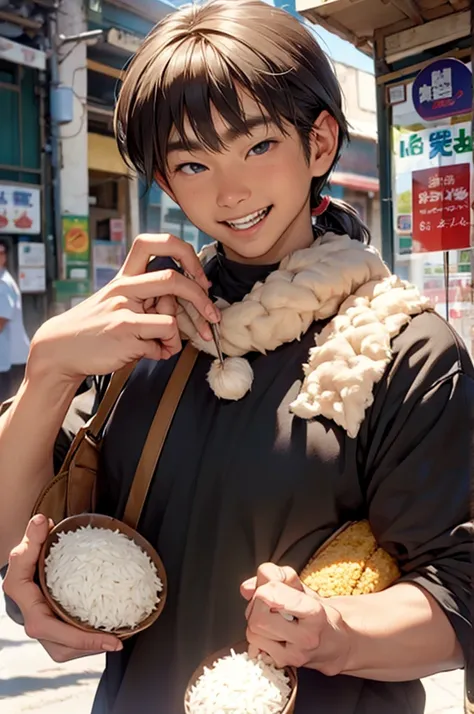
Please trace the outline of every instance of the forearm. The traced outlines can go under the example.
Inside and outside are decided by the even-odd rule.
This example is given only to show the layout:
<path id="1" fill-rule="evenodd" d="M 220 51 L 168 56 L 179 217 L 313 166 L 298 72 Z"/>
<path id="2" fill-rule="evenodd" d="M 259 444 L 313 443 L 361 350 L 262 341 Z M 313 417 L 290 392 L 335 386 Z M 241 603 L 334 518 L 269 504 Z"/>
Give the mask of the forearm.
<path id="1" fill-rule="evenodd" d="M 41 490 L 53 476 L 53 451 L 56 438 L 75 393 L 78 385 L 74 383 L 60 380 L 52 371 L 27 371 L 27 375 L 12 405 L 0 419 L 0 566 L 7 561 L 10 550 L 20 542 L 35 502 Z"/>
<path id="2" fill-rule="evenodd" d="M 463 666 L 463 655 L 452 626 L 443 611 L 432 597 L 422 589 L 411 583 L 399 583 L 380 593 L 359 596 L 331 599 L 331 605 L 342 615 L 349 641 L 349 653 L 343 674 L 382 681 L 403 681 L 421 678 L 437 672 Z"/>

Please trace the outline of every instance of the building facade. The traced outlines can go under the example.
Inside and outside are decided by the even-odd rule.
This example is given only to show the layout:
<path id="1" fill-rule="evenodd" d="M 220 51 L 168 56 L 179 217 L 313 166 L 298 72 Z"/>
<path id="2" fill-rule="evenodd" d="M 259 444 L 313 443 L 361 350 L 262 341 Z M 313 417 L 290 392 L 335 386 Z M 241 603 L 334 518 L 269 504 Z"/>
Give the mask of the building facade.
<path id="1" fill-rule="evenodd" d="M 48 207 L 50 202 L 49 165 L 47 150 L 48 130 L 46 123 L 48 92 L 47 69 L 47 16 L 53 4 L 44 0 L 42 4 L 31 3 L 19 13 L 7 3 L 2 3 L 0 10 L 0 234 L 9 241 L 11 269 L 17 275 L 22 292 L 27 326 L 31 332 L 45 312 L 47 303 L 47 273 L 51 264 L 51 247 L 47 240 L 50 229 Z M 28 243 L 37 244 L 30 250 L 25 249 Z"/>
<path id="2" fill-rule="evenodd" d="M 344 0 L 297 0 L 297 7 L 311 22 L 328 27 L 367 52 L 375 60 L 379 135 L 383 254 L 387 262 L 403 277 L 415 283 L 421 291 L 432 299 L 438 311 L 451 322 L 474 354 L 473 265 L 474 218 L 472 133 L 473 111 L 473 17 L 471 0 L 414 0 L 407 2 L 360 0 L 349 3 Z"/>

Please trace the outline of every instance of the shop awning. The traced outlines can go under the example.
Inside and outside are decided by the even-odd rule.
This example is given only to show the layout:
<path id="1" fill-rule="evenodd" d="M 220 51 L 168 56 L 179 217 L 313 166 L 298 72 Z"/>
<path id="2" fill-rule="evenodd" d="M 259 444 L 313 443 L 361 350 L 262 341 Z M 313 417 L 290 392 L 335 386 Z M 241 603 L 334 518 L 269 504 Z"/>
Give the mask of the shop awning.
<path id="1" fill-rule="evenodd" d="M 341 172 L 336 171 L 331 175 L 330 182 L 331 184 L 343 186 L 356 191 L 378 193 L 379 191 L 379 180 L 376 178 L 365 176 L 353 173 Z"/>
<path id="2" fill-rule="evenodd" d="M 350 42 L 364 52 L 372 55 L 376 41 L 382 45 L 378 48 L 378 56 L 384 55 L 388 62 L 397 60 L 414 53 L 419 48 L 427 49 L 468 35 L 470 26 L 470 0 L 296 0 L 296 9 L 311 22 L 322 26 Z"/>
<path id="3" fill-rule="evenodd" d="M 129 172 L 128 168 L 120 156 L 115 139 L 112 137 L 89 132 L 88 135 L 88 169 L 105 172 L 118 175 L 123 175 L 127 176 Z"/>

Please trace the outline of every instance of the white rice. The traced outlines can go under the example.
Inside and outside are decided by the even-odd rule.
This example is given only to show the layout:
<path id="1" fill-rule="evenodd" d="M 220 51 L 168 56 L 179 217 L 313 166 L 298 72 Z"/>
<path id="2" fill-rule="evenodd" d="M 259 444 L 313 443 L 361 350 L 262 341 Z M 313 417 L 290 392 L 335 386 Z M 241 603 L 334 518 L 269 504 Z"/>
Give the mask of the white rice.
<path id="1" fill-rule="evenodd" d="M 289 678 L 283 670 L 265 662 L 261 656 L 252 660 L 247 653 L 237 654 L 231 649 L 231 654 L 216 661 L 211 668 L 205 668 L 203 673 L 187 694 L 188 714 L 280 714 L 287 703 L 291 692 Z"/>
<path id="2" fill-rule="evenodd" d="M 46 584 L 52 596 L 68 614 L 75 617 L 97 629 L 109 631 L 124 627 L 133 629 L 155 610 L 160 600 L 158 593 L 162 591 L 163 585 L 152 560 L 134 541 L 118 531 L 88 526 L 59 535 L 58 543 L 53 544 L 45 561 Z"/>

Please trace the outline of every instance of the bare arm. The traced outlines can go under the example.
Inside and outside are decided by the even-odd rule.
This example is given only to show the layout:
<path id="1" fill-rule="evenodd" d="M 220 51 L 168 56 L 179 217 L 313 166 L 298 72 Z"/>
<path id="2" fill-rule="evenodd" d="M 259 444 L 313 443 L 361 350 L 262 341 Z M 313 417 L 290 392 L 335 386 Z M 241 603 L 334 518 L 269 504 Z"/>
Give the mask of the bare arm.
<path id="1" fill-rule="evenodd" d="M 400 583 L 380 593 L 356 597 L 334 598 L 330 604 L 341 614 L 349 633 L 349 654 L 342 673 L 358 677 L 383 681 L 402 681 L 428 676 L 435 673 L 463 666 L 463 654 L 455 633 L 446 615 L 430 594 L 412 583 Z"/>
<path id="2" fill-rule="evenodd" d="M 166 359 L 180 351 L 181 343 L 173 302 L 176 296 L 189 301 L 199 313 L 197 327 L 204 339 L 213 339 L 207 320 L 218 321 L 219 316 L 207 294 L 208 283 L 198 259 L 191 246 L 172 236 L 140 236 L 135 242 L 117 278 L 95 294 L 69 311 L 51 319 L 40 328 L 33 340 L 24 382 L 12 405 L 0 419 L 0 566 L 7 562 L 9 551 L 21 541 L 33 507 L 41 490 L 53 476 L 53 451 L 56 438 L 78 386 L 87 375 L 109 374 L 134 361 L 144 357 L 157 360 Z M 195 280 L 191 280 L 173 270 L 145 273 L 150 256 L 174 257 Z"/>
<path id="3" fill-rule="evenodd" d="M 341 674 L 382 681 L 404 681 L 421 678 L 439 672 L 463 666 L 463 655 L 460 644 L 446 614 L 430 594 L 413 583 L 401 582 L 380 593 L 345 597 L 321 598 L 302 584 L 294 570 L 268 563 L 260 566 L 257 576 L 241 584 L 241 593 L 250 602 L 246 614 L 248 622 L 247 635 L 253 654 L 260 650 L 268 653 L 279 666 L 291 665 L 316 669 L 328 676 Z M 297 619 L 288 622 L 288 614 Z"/>
<path id="4" fill-rule="evenodd" d="M 8 321 L 8 319 L 0 317 L 0 332 L 2 332 L 4 328 Z"/>
<path id="5" fill-rule="evenodd" d="M 65 380 L 38 365 L 33 374 L 31 369 L 9 409 L 0 419 L 0 565 L 6 564 L 10 550 L 21 541 L 35 502 L 41 490 L 53 476 L 53 449 L 56 438 L 80 381 Z"/>

